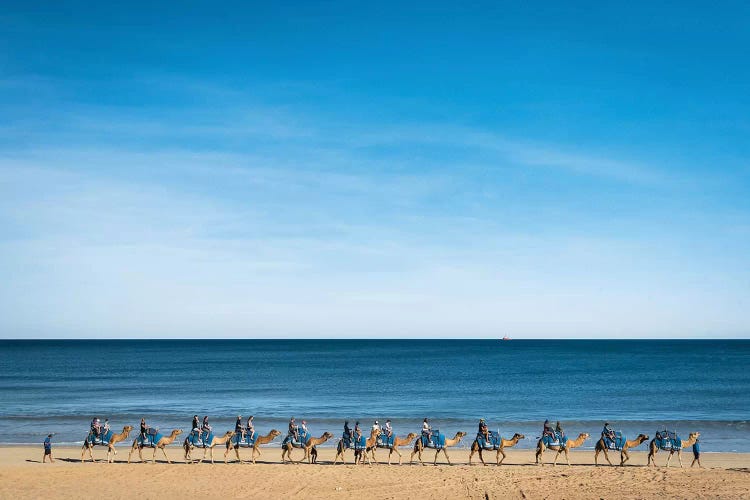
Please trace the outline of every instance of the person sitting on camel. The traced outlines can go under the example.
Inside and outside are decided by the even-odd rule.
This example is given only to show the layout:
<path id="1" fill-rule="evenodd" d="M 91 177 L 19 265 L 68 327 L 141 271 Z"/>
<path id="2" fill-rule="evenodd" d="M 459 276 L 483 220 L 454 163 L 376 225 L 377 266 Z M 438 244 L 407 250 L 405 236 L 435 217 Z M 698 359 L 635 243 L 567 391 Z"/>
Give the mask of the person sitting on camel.
<path id="1" fill-rule="evenodd" d="M 556 441 L 556 437 L 554 432 L 550 424 L 548 418 L 544 423 L 543 433 L 542 436 L 548 436 L 550 437 L 552 441 Z"/>

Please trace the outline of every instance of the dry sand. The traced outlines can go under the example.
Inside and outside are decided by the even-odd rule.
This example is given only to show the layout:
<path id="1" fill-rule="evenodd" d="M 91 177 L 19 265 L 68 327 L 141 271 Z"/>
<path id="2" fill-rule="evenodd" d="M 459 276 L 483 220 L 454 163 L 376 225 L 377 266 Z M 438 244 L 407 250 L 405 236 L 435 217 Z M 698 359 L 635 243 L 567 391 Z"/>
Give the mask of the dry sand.
<path id="1" fill-rule="evenodd" d="M 631 465 L 625 467 L 593 466 L 593 451 L 575 451 L 571 453 L 572 466 L 535 466 L 533 450 L 509 451 L 505 466 L 468 466 L 468 449 L 453 449 L 449 452 L 454 466 L 448 466 L 442 456 L 438 466 L 405 465 L 401 466 L 374 465 L 370 466 L 330 465 L 334 454 L 333 449 L 321 449 L 318 465 L 280 465 L 280 447 L 277 442 L 265 448 L 257 464 L 223 463 L 223 449 L 216 451 L 217 464 L 183 464 L 181 447 L 171 446 L 166 453 L 177 462 L 170 465 L 157 456 L 157 464 L 127 464 L 128 446 L 120 446 L 115 464 L 80 462 L 80 448 L 54 447 L 56 463 L 41 465 L 42 447 L 0 447 L 0 499 L 51 498 L 313 498 L 337 499 L 404 498 L 750 498 L 750 454 L 703 454 L 704 469 L 688 468 L 692 459 L 692 453 L 683 453 L 686 468 L 673 467 L 647 468 L 645 451 L 631 452 Z M 96 448 L 93 457 L 103 462 L 106 456 L 106 449 Z M 666 454 L 661 451 L 656 458 L 660 465 L 665 464 Z M 379 449 L 378 457 L 382 462 L 388 455 Z M 243 460 L 249 458 L 249 450 L 242 449 Z M 545 459 L 549 462 L 555 453 L 546 452 Z M 408 463 L 409 450 L 404 450 L 404 461 Z M 148 449 L 144 455 L 150 459 L 153 453 Z M 298 460 L 303 454 L 295 449 L 295 456 Z M 351 462 L 352 456 L 349 451 L 346 458 Z M 435 457 L 433 451 L 424 456 Z M 486 452 L 485 458 L 495 456 Z"/>

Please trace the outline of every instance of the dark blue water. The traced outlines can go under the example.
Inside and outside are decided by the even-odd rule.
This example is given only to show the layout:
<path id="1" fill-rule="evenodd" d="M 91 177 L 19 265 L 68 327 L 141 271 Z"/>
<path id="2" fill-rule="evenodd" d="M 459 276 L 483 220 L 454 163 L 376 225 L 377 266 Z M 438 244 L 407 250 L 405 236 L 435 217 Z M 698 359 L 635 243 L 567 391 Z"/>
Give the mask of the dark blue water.
<path id="1" fill-rule="evenodd" d="M 187 430 L 193 414 L 210 415 L 215 429 L 232 429 L 235 416 L 255 414 L 256 426 L 263 433 L 272 427 L 284 429 L 289 416 L 305 419 L 315 435 L 329 430 L 338 436 L 344 419 L 371 424 L 374 419 L 392 419 L 399 435 L 418 430 L 422 418 L 431 417 L 434 426 L 449 433 L 461 430 L 473 433 L 480 416 L 505 435 L 522 431 L 529 439 L 520 445 L 531 447 L 544 419 L 561 420 L 570 436 L 585 431 L 597 436 L 605 419 L 631 437 L 641 432 L 652 436 L 659 427 L 670 426 L 683 435 L 700 430 L 705 451 L 739 451 L 750 429 L 750 341 L 706 340 L 674 341 L 607 341 L 355 340 L 242 340 L 68 341 L 0 341 L 0 417 L 5 423 L 0 443 L 38 443 L 48 432 L 55 432 L 57 443 L 82 441 L 92 416 L 109 417 L 114 428 L 137 424 L 142 415 L 161 430 L 175 427 Z"/>

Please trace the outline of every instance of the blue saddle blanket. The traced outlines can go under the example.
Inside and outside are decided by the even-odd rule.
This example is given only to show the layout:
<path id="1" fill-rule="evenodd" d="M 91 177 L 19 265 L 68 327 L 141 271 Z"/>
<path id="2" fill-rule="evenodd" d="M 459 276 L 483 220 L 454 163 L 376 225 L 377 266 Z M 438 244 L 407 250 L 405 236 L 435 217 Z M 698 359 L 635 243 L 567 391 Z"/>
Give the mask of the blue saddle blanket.
<path id="1" fill-rule="evenodd" d="M 432 431 L 432 434 L 428 440 L 428 435 L 422 434 L 421 439 L 423 447 L 429 448 L 440 449 L 444 448 L 446 439 L 444 434 L 440 433 L 438 429 Z"/>
<path id="2" fill-rule="evenodd" d="M 542 437 L 542 441 L 546 447 L 550 447 L 554 446 L 558 447 L 565 448 L 566 444 L 567 444 L 568 438 L 559 432 L 555 432 L 554 440 L 550 435 L 545 435 Z"/>
<path id="3" fill-rule="evenodd" d="M 187 440 L 192 446 L 197 447 L 206 447 L 210 446 L 214 436 L 213 432 L 205 431 L 196 431 L 194 430 L 188 435 Z"/>
<path id="4" fill-rule="evenodd" d="M 626 439 L 623 435 L 621 431 L 615 431 L 615 438 L 614 440 L 607 436 L 603 436 L 606 447 L 610 450 L 621 451 L 625 443 Z"/>
<path id="5" fill-rule="evenodd" d="M 294 439 L 293 434 L 288 434 L 285 438 L 282 443 L 282 447 L 284 447 L 290 443 L 295 448 L 303 448 L 310 437 L 308 432 L 306 432 L 300 429 L 298 433 L 298 439 Z"/>
<path id="6" fill-rule="evenodd" d="M 252 433 L 245 433 L 244 439 L 241 433 L 235 434 L 232 438 L 232 443 L 236 446 L 245 446 L 250 447 L 254 446 L 255 441 L 258 435 L 257 430 Z"/>
<path id="7" fill-rule="evenodd" d="M 656 432 L 655 443 L 660 450 L 670 451 L 677 450 L 681 449 L 682 441 L 677 435 L 675 431 L 664 430 Z"/>
<path id="8" fill-rule="evenodd" d="M 479 446 L 483 449 L 488 450 L 497 450 L 500 446 L 502 437 L 500 436 L 499 432 L 498 432 L 489 431 L 489 439 L 485 438 L 484 434 L 479 433 L 477 436 L 477 442 Z"/>
<path id="9" fill-rule="evenodd" d="M 90 445 L 108 445 L 112 435 L 114 433 L 110 430 L 106 432 L 103 432 L 97 437 L 94 431 L 92 429 L 86 438 L 86 442 Z"/>
<path id="10" fill-rule="evenodd" d="M 346 434 L 342 434 L 342 440 L 344 448 L 348 449 L 352 449 L 359 450 L 366 449 L 367 445 L 366 442 L 367 438 L 363 435 L 358 438 L 356 436 L 352 437 Z"/>
<path id="11" fill-rule="evenodd" d="M 394 447 L 395 438 L 395 434 L 392 434 L 390 437 L 385 434 L 381 434 L 377 439 L 377 447 L 390 448 Z"/>
<path id="12" fill-rule="evenodd" d="M 137 438 L 137 442 L 139 446 L 148 447 L 154 447 L 164 436 L 160 433 L 154 428 L 148 428 L 145 437 L 139 433 Z"/>

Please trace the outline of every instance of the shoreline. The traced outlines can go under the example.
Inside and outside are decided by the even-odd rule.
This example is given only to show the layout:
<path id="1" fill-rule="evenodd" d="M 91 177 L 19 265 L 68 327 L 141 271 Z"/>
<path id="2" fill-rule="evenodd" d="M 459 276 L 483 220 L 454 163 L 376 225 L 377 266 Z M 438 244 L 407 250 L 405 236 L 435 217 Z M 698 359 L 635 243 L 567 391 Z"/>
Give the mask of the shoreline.
<path id="1" fill-rule="evenodd" d="M 468 465 L 468 450 L 451 448 L 448 453 L 454 465 L 448 466 L 441 452 L 437 466 L 409 464 L 410 447 L 402 449 L 404 465 L 384 465 L 388 450 L 377 450 L 378 465 L 352 465 L 353 452 L 346 452 L 347 465 L 331 465 L 336 450 L 319 449 L 319 464 L 280 464 L 280 446 L 263 447 L 256 464 L 231 462 L 225 466 L 223 459 L 224 449 L 215 449 L 215 464 L 183 464 L 182 448 L 175 446 L 167 447 L 167 456 L 178 463 L 167 464 L 160 452 L 155 464 L 150 464 L 153 450 L 143 450 L 147 463 L 127 463 L 129 446 L 119 446 L 114 465 L 105 463 L 107 449 L 99 447 L 94 450 L 95 463 L 80 463 L 81 447 L 53 447 L 55 464 L 41 464 L 42 446 L 0 446 L 0 498 L 26 499 L 43 497 L 56 498 L 180 498 L 191 497 L 224 498 L 333 498 L 341 499 L 462 498 L 482 499 L 503 498 L 657 498 L 662 497 L 699 498 L 750 498 L 750 453 L 713 453 L 702 456 L 703 469 L 689 468 L 693 453 L 684 453 L 685 468 L 680 468 L 675 456 L 671 462 L 678 467 L 663 468 L 667 456 L 663 451 L 657 454 L 658 467 L 645 467 L 646 451 L 633 451 L 627 466 L 593 466 L 594 452 L 586 450 L 570 452 L 571 466 L 564 465 L 564 459 L 555 467 L 549 465 L 555 453 L 545 452 L 545 466 L 534 465 L 534 452 L 530 450 L 508 450 L 504 465 L 494 466 L 495 452 L 483 453 L 490 466 Z M 250 450 L 241 449 L 241 457 L 246 461 L 250 456 Z M 425 452 L 423 456 L 430 463 L 434 457 L 434 452 Z M 304 454 L 296 449 L 292 457 L 298 461 Z M 619 461 L 619 453 L 610 453 L 610 459 Z M 195 449 L 194 458 L 203 454 Z"/>

